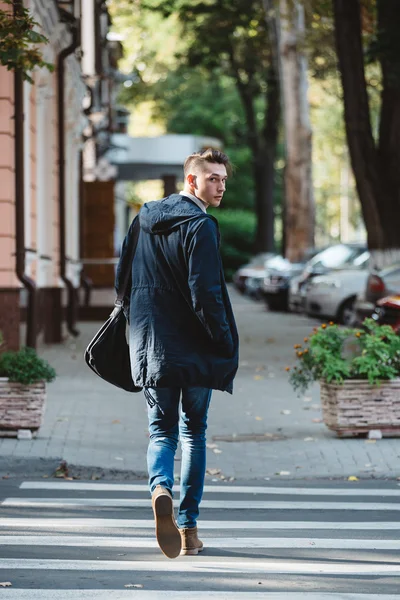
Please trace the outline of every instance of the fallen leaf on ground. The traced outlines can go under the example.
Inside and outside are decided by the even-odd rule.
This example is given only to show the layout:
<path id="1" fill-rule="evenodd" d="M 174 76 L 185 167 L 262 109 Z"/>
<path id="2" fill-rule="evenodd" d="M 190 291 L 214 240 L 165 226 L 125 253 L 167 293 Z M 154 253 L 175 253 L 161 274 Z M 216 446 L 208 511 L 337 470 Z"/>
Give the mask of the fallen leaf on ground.
<path id="1" fill-rule="evenodd" d="M 263 419 L 262 417 L 258 416 L 257 417 L 256 415 L 255 420 L 260 421 L 264 420 Z"/>
<path id="2" fill-rule="evenodd" d="M 68 470 L 68 466 L 66 461 L 61 461 L 59 465 L 55 471 L 53 476 L 57 478 L 67 478 L 69 474 Z"/>
<path id="3" fill-rule="evenodd" d="M 0 587 L 11 587 L 12 585 L 12 583 L 10 582 L 0 582 Z"/>
<path id="4" fill-rule="evenodd" d="M 355 476 L 349 476 L 348 479 L 348 481 L 359 481 L 359 479 Z"/>
<path id="5" fill-rule="evenodd" d="M 259 375 L 255 375 L 254 378 L 254 380 L 263 380 L 264 378 L 263 376 Z"/>
<path id="6" fill-rule="evenodd" d="M 270 337 L 266 339 L 266 343 L 273 343 L 277 340 L 273 337 Z"/>
<path id="7" fill-rule="evenodd" d="M 214 468 L 210 468 L 206 470 L 206 473 L 212 476 L 213 476 L 217 475 L 221 473 L 221 470 L 219 469 Z"/>
<path id="8" fill-rule="evenodd" d="M 312 437 L 308 437 L 304 438 L 304 441 L 314 441 L 314 438 Z"/>
<path id="9" fill-rule="evenodd" d="M 291 414 L 292 411 L 288 409 L 285 409 L 281 411 L 281 414 L 287 415 Z"/>
<path id="10" fill-rule="evenodd" d="M 377 440 L 375 439 L 369 439 L 365 440 L 365 443 L 376 443 Z"/>
<path id="11" fill-rule="evenodd" d="M 120 420 L 116 419 L 112 421 L 112 424 L 120 424 Z"/>

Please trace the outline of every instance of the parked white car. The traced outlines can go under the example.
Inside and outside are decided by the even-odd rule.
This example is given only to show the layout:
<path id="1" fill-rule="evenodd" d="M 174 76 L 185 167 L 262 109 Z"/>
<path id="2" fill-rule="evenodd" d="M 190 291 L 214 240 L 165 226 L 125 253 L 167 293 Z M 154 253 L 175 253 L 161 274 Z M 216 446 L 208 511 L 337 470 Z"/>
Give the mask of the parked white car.
<path id="1" fill-rule="evenodd" d="M 306 314 L 331 319 L 346 325 L 353 325 L 355 318 L 355 313 L 354 306 L 357 295 L 365 288 L 369 273 L 368 268 L 364 267 L 360 268 L 354 268 L 335 271 L 331 271 L 324 275 L 314 277 L 309 281 L 305 290 L 304 306 Z"/>

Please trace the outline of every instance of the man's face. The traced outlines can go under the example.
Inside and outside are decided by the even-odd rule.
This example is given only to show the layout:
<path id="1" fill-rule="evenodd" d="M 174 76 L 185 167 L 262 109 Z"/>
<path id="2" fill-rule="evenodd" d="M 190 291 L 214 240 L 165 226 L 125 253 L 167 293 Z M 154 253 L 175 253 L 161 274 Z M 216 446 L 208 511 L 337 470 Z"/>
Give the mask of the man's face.
<path id="1" fill-rule="evenodd" d="M 201 200 L 208 206 L 215 207 L 219 206 L 226 188 L 227 173 L 226 168 L 224 165 L 216 163 L 208 163 L 200 170 L 199 168 L 194 175 L 188 175 L 188 182 L 190 187 L 194 189 L 192 193 Z"/>

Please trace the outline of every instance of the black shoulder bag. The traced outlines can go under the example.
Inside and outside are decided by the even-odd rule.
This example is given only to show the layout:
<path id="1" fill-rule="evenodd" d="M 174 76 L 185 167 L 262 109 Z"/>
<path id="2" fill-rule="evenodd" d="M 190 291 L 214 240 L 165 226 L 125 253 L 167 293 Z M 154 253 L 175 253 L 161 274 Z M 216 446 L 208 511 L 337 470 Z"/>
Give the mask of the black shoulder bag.
<path id="1" fill-rule="evenodd" d="M 126 339 L 126 328 L 127 320 L 124 309 L 124 301 L 131 276 L 132 264 L 136 249 L 140 232 L 139 219 L 137 219 L 132 229 L 133 238 L 130 259 L 126 267 L 122 284 L 117 296 L 114 309 L 110 316 L 93 338 L 85 351 L 85 362 L 99 377 L 112 384 L 129 392 L 139 392 L 142 388 L 135 386 L 132 379 L 129 346 Z"/>

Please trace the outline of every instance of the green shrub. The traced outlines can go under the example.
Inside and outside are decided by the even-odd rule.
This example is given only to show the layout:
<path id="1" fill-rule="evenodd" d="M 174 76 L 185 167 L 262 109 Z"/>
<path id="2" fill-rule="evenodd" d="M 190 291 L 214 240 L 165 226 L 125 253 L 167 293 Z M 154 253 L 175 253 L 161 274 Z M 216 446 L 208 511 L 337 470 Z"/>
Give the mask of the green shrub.
<path id="1" fill-rule="evenodd" d="M 294 346 L 298 363 L 293 369 L 285 368 L 290 372 L 290 382 L 295 390 L 303 394 L 314 381 L 323 380 L 329 383 L 339 384 L 348 379 L 361 379 L 366 380 L 371 384 L 378 384 L 383 380 L 390 380 L 400 376 L 400 337 L 389 325 L 379 325 L 372 319 L 365 319 L 361 328 L 343 328 L 332 323 L 323 325 L 314 328 L 314 332 L 301 343 Z"/>
<path id="2" fill-rule="evenodd" d="M 243 210 L 227 209 L 209 210 L 209 212 L 218 220 L 221 236 L 221 255 L 225 273 L 227 280 L 231 279 L 233 274 L 239 267 L 247 262 L 253 253 L 253 246 L 256 223 L 256 218 L 253 212 Z"/>
<path id="3" fill-rule="evenodd" d="M 26 385 L 43 381 L 50 382 L 55 378 L 56 374 L 54 369 L 50 366 L 48 362 L 39 357 L 33 348 L 25 348 L 18 351 L 7 351 L 0 355 L 0 376 L 8 378 L 12 382 L 17 382 Z"/>

